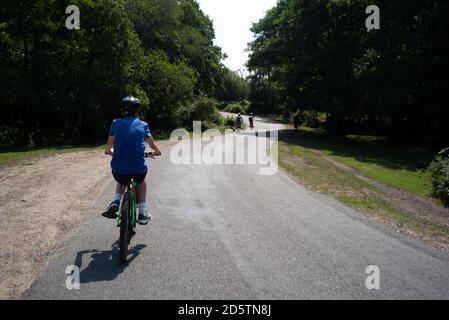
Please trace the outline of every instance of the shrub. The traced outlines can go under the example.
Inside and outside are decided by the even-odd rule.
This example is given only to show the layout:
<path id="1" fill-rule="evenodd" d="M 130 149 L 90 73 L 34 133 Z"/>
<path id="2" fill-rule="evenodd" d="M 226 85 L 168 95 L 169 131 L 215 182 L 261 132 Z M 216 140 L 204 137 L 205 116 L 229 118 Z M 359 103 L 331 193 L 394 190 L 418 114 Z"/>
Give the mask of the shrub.
<path id="1" fill-rule="evenodd" d="M 248 111 L 247 109 L 249 108 L 250 102 L 247 100 L 245 99 L 239 102 L 239 104 L 246 110 L 244 111 Z"/>
<path id="2" fill-rule="evenodd" d="M 173 120 L 178 127 L 182 127 L 188 130 L 193 130 L 193 121 L 199 121 L 203 122 L 203 130 L 205 124 L 208 128 L 207 129 L 214 127 L 221 124 L 222 118 L 218 111 L 216 107 L 216 102 L 209 98 L 202 96 L 190 104 L 178 107 L 173 113 Z"/>
<path id="3" fill-rule="evenodd" d="M 0 127 L 0 146 L 5 146 L 3 145 L 9 146 L 17 144 L 21 139 L 20 134 L 21 136 L 21 133 L 19 129 L 11 127 Z M 22 139 L 23 141 L 23 136 Z"/>
<path id="4" fill-rule="evenodd" d="M 244 114 L 246 110 L 245 105 L 241 103 L 230 103 L 224 110 L 225 112 L 234 113 L 240 113 Z"/>
<path id="5" fill-rule="evenodd" d="M 233 116 L 229 117 L 229 116 L 225 119 L 224 124 L 227 127 L 235 127 L 235 120 Z"/>
<path id="6" fill-rule="evenodd" d="M 193 70 L 183 62 L 179 62 L 171 63 L 165 52 L 160 51 L 156 51 L 150 53 L 147 59 L 148 67 L 147 75 L 149 75 L 143 87 L 150 101 L 149 115 L 151 120 L 158 123 L 158 126 L 166 130 L 170 130 L 176 125 L 181 125 L 176 120 L 179 115 L 173 114 L 180 105 L 186 105 L 189 110 L 193 110 L 188 104 L 195 98 L 194 92 L 197 81 L 196 76 Z M 183 118 L 182 125 L 185 123 Z"/>
<path id="7" fill-rule="evenodd" d="M 219 102 L 216 107 L 220 110 L 222 111 L 227 107 L 228 103 L 226 102 Z"/>
<path id="8" fill-rule="evenodd" d="M 449 148 L 442 150 L 436 157 L 429 167 L 432 177 L 433 193 L 435 197 L 443 201 L 446 206 L 449 205 Z"/>
<path id="9" fill-rule="evenodd" d="M 217 129 L 217 124 L 209 121 L 203 121 L 202 124 L 202 130 L 205 131 L 211 129 Z"/>
<path id="10" fill-rule="evenodd" d="M 314 111 L 305 111 L 303 112 L 302 112 L 301 116 L 303 123 L 304 126 L 312 128 L 319 128 L 320 126 L 319 116 L 318 112 Z"/>

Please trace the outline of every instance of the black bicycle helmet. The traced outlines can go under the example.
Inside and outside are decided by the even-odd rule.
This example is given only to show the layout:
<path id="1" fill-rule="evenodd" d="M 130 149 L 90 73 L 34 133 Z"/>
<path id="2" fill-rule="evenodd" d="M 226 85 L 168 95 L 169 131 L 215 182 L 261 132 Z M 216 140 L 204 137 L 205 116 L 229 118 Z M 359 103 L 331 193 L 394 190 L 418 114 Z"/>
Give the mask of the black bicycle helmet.
<path id="1" fill-rule="evenodd" d="M 128 96 L 122 100 L 121 107 L 122 112 L 123 112 L 126 114 L 132 114 L 132 115 L 136 114 L 139 110 L 141 106 L 141 104 L 140 100 L 132 96 Z"/>

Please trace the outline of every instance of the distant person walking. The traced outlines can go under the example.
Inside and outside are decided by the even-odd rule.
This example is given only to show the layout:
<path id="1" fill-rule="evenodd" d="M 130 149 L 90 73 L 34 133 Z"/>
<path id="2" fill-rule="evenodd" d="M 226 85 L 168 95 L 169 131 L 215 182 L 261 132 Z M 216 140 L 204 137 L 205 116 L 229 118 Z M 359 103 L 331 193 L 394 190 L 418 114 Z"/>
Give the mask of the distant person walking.
<path id="1" fill-rule="evenodd" d="M 299 114 L 299 110 L 298 112 L 294 114 L 294 123 L 295 131 L 298 131 L 300 128 L 302 124 L 302 120 Z"/>

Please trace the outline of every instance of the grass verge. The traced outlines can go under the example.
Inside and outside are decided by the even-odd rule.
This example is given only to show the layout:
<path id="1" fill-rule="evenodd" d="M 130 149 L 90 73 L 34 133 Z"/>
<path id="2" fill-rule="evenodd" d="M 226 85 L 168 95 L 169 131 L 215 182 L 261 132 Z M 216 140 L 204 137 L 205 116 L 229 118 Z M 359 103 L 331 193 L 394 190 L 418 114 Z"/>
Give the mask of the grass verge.
<path id="1" fill-rule="evenodd" d="M 290 124 L 290 120 L 285 118 L 284 116 L 276 114 L 271 114 L 273 115 L 262 115 L 260 116 L 267 120 L 278 123 L 286 124 Z"/>
<path id="2" fill-rule="evenodd" d="M 432 193 L 431 177 L 427 169 L 434 157 L 432 153 L 422 149 L 414 148 L 388 146 L 382 137 L 358 136 L 348 136 L 343 139 L 332 139 L 326 136 L 326 132 L 323 130 L 307 128 L 303 128 L 297 143 L 307 148 L 318 150 L 337 161 L 354 169 L 367 177 L 375 179 L 387 185 L 420 195 L 421 196 L 430 197 Z"/>
<path id="3" fill-rule="evenodd" d="M 287 139 L 283 138 L 279 145 L 279 164 L 282 168 L 310 190 L 329 196 L 354 209 L 386 225 L 427 243 L 437 248 L 449 251 L 449 227 L 431 222 L 427 220 L 412 216 L 393 207 L 385 198 L 383 191 L 357 177 L 351 173 L 336 166 L 326 158 L 326 154 L 332 154 L 331 149 L 323 144 L 321 149 L 330 152 L 316 153 L 316 145 L 311 146 L 305 143 L 303 139 Z M 391 169 L 385 168 L 386 172 Z"/>
<path id="4" fill-rule="evenodd" d="M 71 145 L 64 146 L 36 147 L 14 147 L 0 148 L 0 166 L 12 164 L 18 161 L 33 157 L 51 155 L 59 153 L 68 152 L 72 152 L 94 150 L 100 149 L 104 148 L 104 144 L 96 144 L 94 145 L 70 146 Z"/>

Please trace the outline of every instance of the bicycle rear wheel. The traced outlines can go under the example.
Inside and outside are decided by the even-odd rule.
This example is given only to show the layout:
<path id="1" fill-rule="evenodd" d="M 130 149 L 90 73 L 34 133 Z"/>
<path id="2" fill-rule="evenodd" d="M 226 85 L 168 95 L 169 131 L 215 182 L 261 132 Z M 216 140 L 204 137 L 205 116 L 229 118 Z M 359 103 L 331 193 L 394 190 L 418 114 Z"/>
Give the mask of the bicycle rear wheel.
<path id="1" fill-rule="evenodd" d="M 128 252 L 128 248 L 130 241 L 129 227 L 130 221 L 129 222 L 130 214 L 130 196 L 129 192 L 126 192 L 123 199 L 122 204 L 122 213 L 120 227 L 120 238 L 119 242 L 120 248 L 120 261 L 124 263 L 127 261 Z"/>

